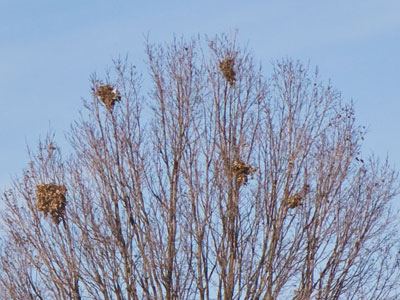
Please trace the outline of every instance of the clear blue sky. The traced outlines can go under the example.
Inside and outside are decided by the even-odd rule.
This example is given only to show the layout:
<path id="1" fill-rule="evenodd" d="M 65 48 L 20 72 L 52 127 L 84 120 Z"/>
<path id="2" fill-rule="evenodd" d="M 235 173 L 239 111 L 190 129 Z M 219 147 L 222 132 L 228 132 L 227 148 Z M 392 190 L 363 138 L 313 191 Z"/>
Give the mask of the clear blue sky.
<path id="1" fill-rule="evenodd" d="M 400 109 L 400 0 L 347 0 L 325 1 L 321 0 L 231 1 L 208 0 L 196 1 L 120 1 L 86 0 L 54 1 L 0 0 L 0 190 L 10 183 L 10 175 L 21 174 L 21 169 L 27 165 L 26 145 L 35 146 L 39 136 L 44 136 L 50 127 L 56 131 L 56 137 L 61 141 L 71 122 L 77 118 L 81 105 L 81 97 L 89 97 L 89 76 L 94 72 L 101 74 L 114 57 L 129 54 L 130 60 L 139 66 L 144 64 L 144 36 L 149 34 L 151 41 L 162 42 L 171 40 L 173 36 L 203 34 L 212 35 L 239 29 L 239 40 L 252 48 L 257 58 L 267 66 L 271 60 L 287 57 L 310 61 L 312 66 L 318 65 L 323 78 L 330 78 L 334 86 L 341 90 L 345 99 L 355 101 L 358 121 L 369 129 L 364 149 L 365 154 L 374 153 L 383 158 L 388 154 L 391 162 L 400 167 L 399 113 Z"/>

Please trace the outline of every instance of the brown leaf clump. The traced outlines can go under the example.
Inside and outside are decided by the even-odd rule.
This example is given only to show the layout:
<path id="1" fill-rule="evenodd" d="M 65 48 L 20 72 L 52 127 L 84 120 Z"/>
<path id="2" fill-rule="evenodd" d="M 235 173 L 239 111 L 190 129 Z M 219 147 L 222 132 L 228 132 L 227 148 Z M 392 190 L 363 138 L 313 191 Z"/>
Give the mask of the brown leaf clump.
<path id="1" fill-rule="evenodd" d="M 295 194 L 289 197 L 288 202 L 288 207 L 291 209 L 295 208 L 301 205 L 303 197 L 298 193 Z"/>
<path id="2" fill-rule="evenodd" d="M 110 111 L 113 109 L 115 102 L 120 101 L 121 97 L 119 91 L 110 84 L 105 84 L 107 85 L 102 85 L 97 87 L 96 94 L 105 105 L 108 110 Z"/>
<path id="3" fill-rule="evenodd" d="M 219 66 L 220 70 L 225 78 L 229 84 L 233 85 L 235 82 L 236 81 L 235 76 L 236 74 L 233 68 L 234 68 L 234 59 L 228 57 L 219 63 Z"/>
<path id="4" fill-rule="evenodd" d="M 37 202 L 36 206 L 38 210 L 44 212 L 45 218 L 49 214 L 54 222 L 57 224 L 59 223 L 65 211 L 66 201 L 66 197 L 65 197 L 67 190 L 65 186 L 61 185 L 41 183 L 37 185 L 36 192 Z"/>
<path id="5" fill-rule="evenodd" d="M 248 176 L 254 174 L 257 170 L 257 169 L 252 167 L 251 165 L 247 164 L 241 160 L 237 160 L 233 162 L 232 167 L 233 172 L 236 177 L 237 182 L 240 184 L 246 184 L 248 181 Z"/>

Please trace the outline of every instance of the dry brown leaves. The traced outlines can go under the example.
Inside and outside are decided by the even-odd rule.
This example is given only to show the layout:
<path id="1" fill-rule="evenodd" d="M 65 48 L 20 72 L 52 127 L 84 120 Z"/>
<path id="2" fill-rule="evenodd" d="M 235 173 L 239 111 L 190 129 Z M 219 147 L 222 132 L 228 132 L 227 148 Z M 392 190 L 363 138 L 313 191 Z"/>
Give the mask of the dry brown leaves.
<path id="1" fill-rule="evenodd" d="M 36 206 L 38 210 L 44 212 L 45 218 L 49 214 L 54 222 L 57 224 L 59 223 L 65 211 L 66 201 L 66 197 L 65 197 L 67 190 L 65 186 L 61 185 L 51 184 L 46 184 L 42 183 L 37 185 L 36 192 L 37 202 Z"/>
<path id="2" fill-rule="evenodd" d="M 96 92 L 96 94 L 105 105 L 108 110 L 112 111 L 113 108 L 115 103 L 116 102 L 121 100 L 121 97 L 119 91 L 110 84 L 105 84 L 107 85 L 102 85 L 97 87 Z"/>
<path id="3" fill-rule="evenodd" d="M 252 167 L 251 165 L 247 164 L 241 160 L 237 160 L 233 162 L 232 167 L 233 172 L 236 177 L 237 182 L 240 184 L 246 184 L 248 181 L 248 175 L 252 176 L 257 170 L 257 169 Z"/>
<path id="4" fill-rule="evenodd" d="M 291 209 L 295 208 L 301 205 L 303 197 L 298 193 L 296 193 L 288 198 L 288 207 Z"/>
<path id="5" fill-rule="evenodd" d="M 228 57 L 219 63 L 219 66 L 220 70 L 225 78 L 229 84 L 233 85 L 235 82 L 236 81 L 235 76 L 236 74 L 233 68 L 234 68 L 234 59 Z"/>

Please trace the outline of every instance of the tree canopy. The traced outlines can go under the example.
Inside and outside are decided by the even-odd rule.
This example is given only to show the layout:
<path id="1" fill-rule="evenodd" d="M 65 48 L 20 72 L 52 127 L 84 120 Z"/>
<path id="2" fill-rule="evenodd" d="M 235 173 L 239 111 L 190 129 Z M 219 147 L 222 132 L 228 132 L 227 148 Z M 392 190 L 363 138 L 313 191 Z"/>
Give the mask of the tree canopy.
<path id="1" fill-rule="evenodd" d="M 398 299 L 400 295 L 398 258 L 399 242 L 396 231 L 398 215 L 392 209 L 391 202 L 399 191 L 397 173 L 386 161 L 381 163 L 376 157 L 363 157 L 360 147 L 366 131 L 356 122 L 353 103 L 346 103 L 337 89 L 321 80 L 318 73 L 300 62 L 289 59 L 278 60 L 273 65 L 272 75 L 268 76 L 249 50 L 240 47 L 235 38 L 221 35 L 211 39 L 176 39 L 165 45 L 146 44 L 147 68 L 151 83 L 145 82 L 134 66 L 125 60 L 116 60 L 111 70 L 102 78 L 93 75 L 91 82 L 92 98 L 86 100 L 81 118 L 73 123 L 67 138 L 73 152 L 65 158 L 51 133 L 31 154 L 31 160 L 23 174 L 1 198 L 6 207 L 2 214 L 2 239 L 0 255 L 0 299 L 254 299 Z"/>

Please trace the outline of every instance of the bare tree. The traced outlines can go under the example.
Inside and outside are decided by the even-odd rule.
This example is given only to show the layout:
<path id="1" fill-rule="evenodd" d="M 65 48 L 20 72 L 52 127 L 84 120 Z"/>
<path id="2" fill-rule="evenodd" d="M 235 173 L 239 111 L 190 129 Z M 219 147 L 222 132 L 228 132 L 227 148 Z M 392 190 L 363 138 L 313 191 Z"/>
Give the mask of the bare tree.
<path id="1" fill-rule="evenodd" d="M 22 178 L 14 180 L 12 188 L 3 195 L 3 240 L 0 258 L 0 299 L 255 299 L 396 299 L 400 296 L 398 255 L 397 218 L 391 207 L 391 201 L 398 193 L 397 173 L 386 162 L 381 163 L 375 158 L 361 158 L 361 142 L 364 138 L 364 129 L 356 124 L 353 105 L 344 103 L 339 92 L 302 64 L 288 59 L 275 62 L 272 76 L 267 79 L 249 51 L 238 46 L 235 40 L 222 35 L 204 43 L 202 39 L 176 40 L 164 47 L 147 43 L 148 69 L 152 85 L 148 94 L 141 92 L 143 78 L 124 60 L 115 60 L 113 70 L 102 79 L 92 77 L 92 100 L 84 102 L 85 112 L 72 126 L 68 139 L 73 151 L 67 159 L 63 158 L 52 134 L 39 143 L 38 151 L 30 152 L 31 161 Z"/>

